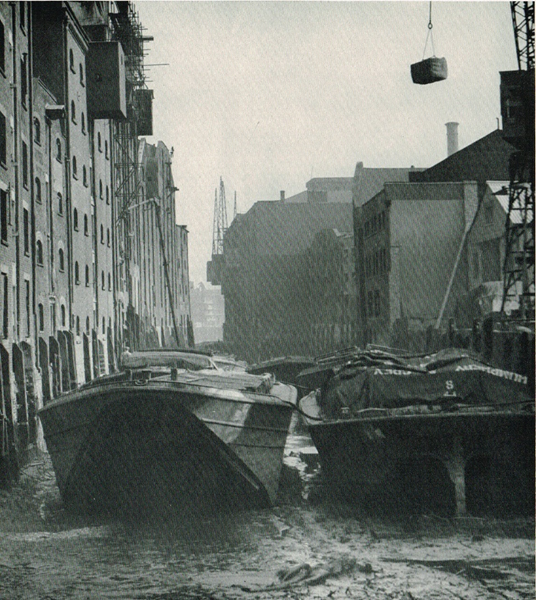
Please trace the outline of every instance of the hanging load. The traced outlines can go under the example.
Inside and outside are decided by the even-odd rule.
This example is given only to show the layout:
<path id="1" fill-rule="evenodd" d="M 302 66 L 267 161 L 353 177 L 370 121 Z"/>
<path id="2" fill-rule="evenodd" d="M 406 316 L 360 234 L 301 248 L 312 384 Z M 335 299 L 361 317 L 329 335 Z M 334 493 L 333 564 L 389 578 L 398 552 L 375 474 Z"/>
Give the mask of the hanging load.
<path id="1" fill-rule="evenodd" d="M 448 72 L 446 58 L 439 58 L 434 56 L 411 65 L 411 74 L 413 83 L 424 85 L 447 79 Z"/>
<path id="2" fill-rule="evenodd" d="M 445 58 L 439 58 L 435 56 L 435 51 L 433 39 L 432 10 L 430 1 L 429 16 L 428 31 L 423 54 L 423 60 L 411 65 L 411 74 L 413 83 L 423 85 L 428 84 L 447 79 L 448 73 L 447 63 Z M 429 40 L 431 41 L 433 56 L 426 59 L 424 58 Z"/>

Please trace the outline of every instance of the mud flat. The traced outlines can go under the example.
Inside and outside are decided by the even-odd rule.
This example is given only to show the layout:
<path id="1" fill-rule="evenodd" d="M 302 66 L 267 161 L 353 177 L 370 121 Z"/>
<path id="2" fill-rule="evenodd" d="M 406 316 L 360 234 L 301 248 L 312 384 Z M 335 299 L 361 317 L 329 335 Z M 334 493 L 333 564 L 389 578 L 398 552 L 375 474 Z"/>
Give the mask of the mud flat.
<path id="1" fill-rule="evenodd" d="M 433 515 L 393 515 L 373 518 L 353 506 L 333 501 L 324 486 L 311 450 L 301 454 L 299 438 L 288 453 L 279 506 L 272 509 L 213 515 L 202 518 L 178 513 L 175 519 L 130 522 L 68 514 L 63 508 L 47 455 L 31 464 L 13 490 L 0 492 L 0 598 L 9 600 L 118 599 L 136 600 L 225 599 L 337 598 L 425 600 L 434 599 L 518 599 L 535 598 L 534 519 L 443 518 Z"/>

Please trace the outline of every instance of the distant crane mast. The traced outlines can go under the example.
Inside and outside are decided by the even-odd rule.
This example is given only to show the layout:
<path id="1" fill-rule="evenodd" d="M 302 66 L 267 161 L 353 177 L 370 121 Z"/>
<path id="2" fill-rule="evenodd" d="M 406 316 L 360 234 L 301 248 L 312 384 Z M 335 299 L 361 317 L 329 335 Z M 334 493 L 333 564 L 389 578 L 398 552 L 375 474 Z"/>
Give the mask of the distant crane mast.
<path id="1" fill-rule="evenodd" d="M 213 234 L 212 256 L 223 255 L 223 242 L 224 236 L 228 228 L 227 211 L 227 207 L 224 182 L 221 176 L 220 178 L 219 195 L 218 194 L 218 189 L 215 190 L 214 209 Z"/>
<path id="2" fill-rule="evenodd" d="M 514 104 L 518 104 L 519 118 L 503 123 L 504 135 L 518 149 L 511 155 L 510 168 L 509 203 L 506 222 L 503 297 L 501 311 L 504 315 L 506 302 L 510 299 L 520 297 L 519 317 L 521 321 L 533 320 L 535 275 L 534 268 L 534 190 L 535 184 L 534 155 L 534 61 L 535 57 L 534 36 L 534 2 L 515 1 L 510 3 L 519 71 L 517 87 L 514 91 Z M 502 113 L 508 115 L 510 107 L 506 99 Z"/>

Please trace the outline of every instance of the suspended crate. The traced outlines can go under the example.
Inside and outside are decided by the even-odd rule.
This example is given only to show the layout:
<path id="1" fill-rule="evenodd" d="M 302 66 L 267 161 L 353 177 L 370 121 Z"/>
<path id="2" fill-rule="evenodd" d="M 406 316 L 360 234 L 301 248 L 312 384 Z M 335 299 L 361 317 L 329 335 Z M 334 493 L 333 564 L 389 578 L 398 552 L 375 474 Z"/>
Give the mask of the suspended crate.
<path id="1" fill-rule="evenodd" d="M 432 11 L 432 3 L 430 2 L 429 14 L 428 33 L 426 38 L 423 56 L 423 60 L 411 65 L 411 75 L 413 83 L 423 85 L 428 84 L 447 79 L 448 73 L 447 63 L 445 58 L 439 58 L 435 56 L 435 51 L 433 38 Z M 429 58 L 424 59 L 429 39 L 431 42 L 433 56 Z"/>
<path id="2" fill-rule="evenodd" d="M 413 64 L 411 66 L 411 75 L 413 83 L 423 85 L 428 84 L 447 79 L 448 73 L 447 63 L 445 58 L 439 58 L 434 56 Z"/>

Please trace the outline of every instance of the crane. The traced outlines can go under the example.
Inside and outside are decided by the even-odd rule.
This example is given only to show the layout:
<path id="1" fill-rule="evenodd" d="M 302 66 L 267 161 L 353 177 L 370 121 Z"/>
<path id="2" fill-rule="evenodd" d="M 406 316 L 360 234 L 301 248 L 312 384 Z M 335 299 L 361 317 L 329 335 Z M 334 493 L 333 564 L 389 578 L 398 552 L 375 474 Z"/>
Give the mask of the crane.
<path id="1" fill-rule="evenodd" d="M 503 119 L 503 130 L 505 139 L 514 145 L 516 149 L 512 154 L 510 162 L 509 202 L 506 221 L 503 293 L 501 312 L 504 319 L 506 303 L 514 298 L 519 298 L 519 318 L 522 322 L 533 318 L 534 306 L 534 185 L 535 181 L 534 162 L 534 109 L 535 103 L 534 78 L 534 2 L 515 1 L 510 3 L 511 13 L 519 70 L 501 73 L 501 111 Z"/>
<path id="2" fill-rule="evenodd" d="M 221 285 L 221 274 L 223 262 L 223 246 L 224 236 L 228 228 L 227 209 L 224 181 L 220 176 L 219 195 L 217 187 L 215 190 L 214 205 L 213 228 L 212 259 L 207 264 L 207 280 L 214 285 Z"/>

